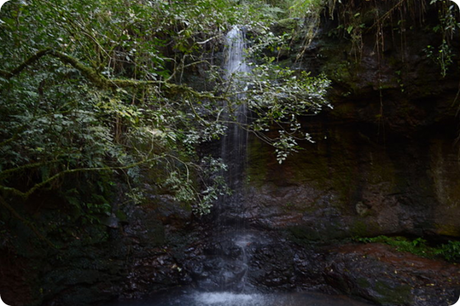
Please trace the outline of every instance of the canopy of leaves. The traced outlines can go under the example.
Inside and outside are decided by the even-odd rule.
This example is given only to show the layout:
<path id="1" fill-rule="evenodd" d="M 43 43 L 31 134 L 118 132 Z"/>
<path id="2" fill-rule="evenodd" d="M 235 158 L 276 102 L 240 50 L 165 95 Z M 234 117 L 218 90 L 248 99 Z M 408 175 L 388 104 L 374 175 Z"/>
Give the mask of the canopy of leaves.
<path id="1" fill-rule="evenodd" d="M 0 14 L 0 203 L 18 217 L 14 202 L 47 190 L 60 195 L 70 205 L 94 214 L 110 214 L 110 190 L 114 180 L 123 180 L 127 186 L 134 187 L 131 198 L 139 200 L 142 190 L 140 180 L 146 172 L 154 173 L 153 182 L 160 192 L 171 192 L 180 200 L 187 202 L 200 214 L 208 212 L 211 203 L 226 191 L 225 184 L 215 176 L 226 166 L 212 158 L 199 160 L 196 149 L 201 143 L 216 140 L 223 136 L 233 116 L 221 116 L 243 103 L 248 105 L 255 120 L 243 126 L 276 147 L 277 156 L 280 162 L 296 147 L 296 139 L 308 137 L 297 121 L 297 116 L 317 113 L 326 102 L 324 96 L 328 83 L 325 77 L 315 78 L 277 66 L 259 51 L 271 44 L 283 44 L 283 38 L 275 37 L 269 30 L 269 24 L 285 11 L 268 1 L 200 0 L 178 1 L 148 0 L 135 1 L 115 0 L 110 1 L 98 0 L 31 0 L 27 1 L 11 1 L 5 4 Z M 230 80 L 222 80 L 220 63 L 214 64 L 214 54 L 223 50 L 223 36 L 235 24 L 243 24 L 256 34 L 247 58 L 259 55 L 258 64 L 249 75 L 236 75 Z M 206 72 L 204 78 L 209 85 L 207 90 L 196 90 L 185 82 L 184 75 L 198 69 Z M 230 84 L 240 77 L 252 84 L 244 98 L 234 99 L 239 93 Z M 278 126 L 279 138 L 273 139 L 264 136 L 264 131 Z M 89 190 L 92 196 L 83 196 Z"/>

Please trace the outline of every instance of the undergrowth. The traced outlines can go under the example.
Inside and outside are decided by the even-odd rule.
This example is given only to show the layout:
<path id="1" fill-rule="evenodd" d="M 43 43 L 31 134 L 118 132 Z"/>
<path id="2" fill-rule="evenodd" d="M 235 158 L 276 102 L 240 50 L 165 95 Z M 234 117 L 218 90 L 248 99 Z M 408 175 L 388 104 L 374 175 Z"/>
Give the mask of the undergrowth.
<path id="1" fill-rule="evenodd" d="M 447 261 L 456 263 L 460 262 L 460 241 L 456 241 L 450 240 L 446 243 L 437 245 L 430 245 L 427 240 L 419 237 L 413 240 L 405 237 L 399 236 L 392 237 L 381 235 L 382 236 L 370 237 L 364 237 L 354 238 L 355 241 L 363 243 L 383 243 L 392 246 L 398 251 L 403 252 L 408 252 L 423 257 L 432 259 L 437 258 L 442 258 Z"/>

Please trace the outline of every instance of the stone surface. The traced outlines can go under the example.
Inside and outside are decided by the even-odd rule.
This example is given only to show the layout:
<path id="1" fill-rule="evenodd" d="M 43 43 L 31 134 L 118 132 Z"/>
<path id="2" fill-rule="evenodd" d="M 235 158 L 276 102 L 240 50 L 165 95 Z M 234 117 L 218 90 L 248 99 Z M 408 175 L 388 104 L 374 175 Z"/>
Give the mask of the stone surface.
<path id="1" fill-rule="evenodd" d="M 454 304 L 458 298 L 460 281 L 460 270 L 457 265 L 421 258 L 409 253 L 398 252 L 385 245 L 377 244 L 369 244 L 367 245 L 347 245 L 335 248 L 329 250 L 328 258 L 323 273 L 326 282 L 333 287 L 349 294 L 362 297 L 381 305 L 398 305 L 425 306 Z"/>

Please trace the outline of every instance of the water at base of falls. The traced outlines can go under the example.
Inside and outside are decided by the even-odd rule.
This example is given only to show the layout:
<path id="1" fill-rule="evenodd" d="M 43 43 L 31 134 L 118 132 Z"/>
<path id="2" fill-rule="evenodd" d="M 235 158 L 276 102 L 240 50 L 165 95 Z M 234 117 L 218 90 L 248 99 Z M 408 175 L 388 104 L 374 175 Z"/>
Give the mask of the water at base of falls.
<path id="1" fill-rule="evenodd" d="M 145 300 L 139 301 L 133 301 L 115 302 L 104 306 L 359 306 L 374 305 L 350 299 L 344 296 L 335 296 L 316 293 L 302 293 L 280 294 L 261 294 L 257 293 L 251 294 L 239 294 L 228 292 L 217 292 L 213 293 L 207 292 L 183 292 L 179 293 L 175 292 L 157 295 Z"/>
<path id="2" fill-rule="evenodd" d="M 249 270 L 249 261 L 254 247 L 259 246 L 264 242 L 264 238 L 252 231 L 233 231 L 219 232 L 217 236 L 210 240 L 205 246 L 205 253 L 206 259 L 201 258 L 195 262 L 191 261 L 188 263 L 187 268 L 194 281 L 192 286 L 201 292 L 223 292 L 246 293 L 252 293 L 253 291 L 247 283 L 247 279 Z"/>

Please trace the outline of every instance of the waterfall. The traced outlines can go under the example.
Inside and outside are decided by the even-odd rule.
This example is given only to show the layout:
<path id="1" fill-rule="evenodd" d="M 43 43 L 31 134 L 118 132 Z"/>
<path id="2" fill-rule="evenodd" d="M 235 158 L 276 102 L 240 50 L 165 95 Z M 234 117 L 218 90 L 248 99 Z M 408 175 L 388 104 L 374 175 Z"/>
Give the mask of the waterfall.
<path id="1" fill-rule="evenodd" d="M 226 34 L 226 54 L 227 56 L 224 68 L 225 76 L 227 80 L 231 79 L 234 74 L 242 73 L 246 73 L 250 72 L 250 68 L 247 64 L 245 51 L 246 47 L 244 31 L 239 26 L 235 26 Z"/>
<path id="2" fill-rule="evenodd" d="M 244 127 L 247 123 L 247 110 L 244 101 L 244 92 L 247 86 L 244 80 L 248 77 L 250 70 L 246 60 L 244 31 L 236 25 L 226 34 L 226 45 L 225 49 L 226 59 L 223 66 L 225 81 L 232 100 L 223 105 L 225 109 L 224 118 L 228 123 L 226 136 L 221 140 L 220 154 L 223 161 L 227 166 L 227 170 L 223 174 L 228 185 L 233 191 L 232 195 L 223 196 L 215 206 L 213 210 L 214 219 L 210 242 L 207 249 L 208 253 L 204 264 L 199 263 L 197 267 L 199 274 L 198 287 L 205 291 L 236 292 L 245 292 L 248 272 L 248 260 L 249 256 L 248 247 L 252 241 L 252 236 L 246 229 L 244 209 L 245 203 L 244 181 L 246 164 L 247 132 Z"/>
<path id="3" fill-rule="evenodd" d="M 241 214 L 244 207 L 244 202 L 243 181 L 246 167 L 247 145 L 248 135 L 244 126 L 247 125 L 247 111 L 246 104 L 241 102 L 244 97 L 244 93 L 247 88 L 247 80 L 250 69 L 246 59 L 246 47 L 244 31 L 239 26 L 235 26 L 226 34 L 226 59 L 224 65 L 224 77 L 229 87 L 229 92 L 234 93 L 232 103 L 225 105 L 227 109 L 225 115 L 225 119 L 234 123 L 229 124 L 226 137 L 222 140 L 221 147 L 221 156 L 228 169 L 224 175 L 230 188 L 236 191 L 235 195 L 222 199 L 220 206 L 225 206 L 224 209 L 229 210 L 235 215 Z"/>
<path id="4" fill-rule="evenodd" d="M 231 232 L 227 235 L 230 240 L 230 248 L 236 247 L 241 251 L 238 257 L 232 262 L 230 271 L 226 268 L 222 269 L 222 277 L 221 289 L 237 291 L 244 291 L 245 283 L 248 267 L 248 259 L 246 248 L 250 241 L 250 235 L 245 233 L 244 210 L 245 199 L 244 186 L 244 178 L 247 159 L 247 141 L 248 137 L 246 129 L 244 127 L 247 123 L 247 113 L 246 104 L 241 102 L 244 97 L 244 93 L 247 88 L 245 81 L 250 71 L 246 58 L 246 48 L 245 37 L 243 29 L 239 26 L 235 26 L 226 34 L 226 59 L 224 67 L 224 77 L 231 92 L 236 94 L 231 98 L 233 99 L 231 105 L 226 105 L 227 109 L 226 117 L 235 123 L 229 125 L 227 136 L 222 140 L 221 151 L 222 159 L 227 165 L 227 172 L 225 176 L 229 185 L 234 191 L 234 195 L 224 197 L 219 205 L 223 206 L 221 213 L 226 215 L 219 217 L 232 219 L 231 226 L 226 229 Z M 236 107 L 229 107 L 235 103 Z"/>

